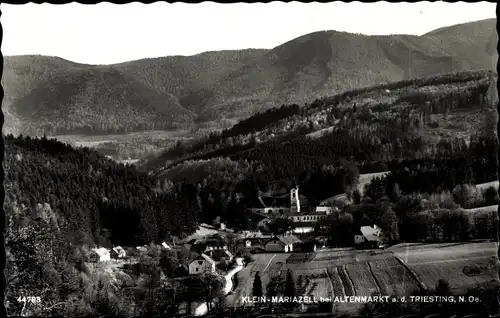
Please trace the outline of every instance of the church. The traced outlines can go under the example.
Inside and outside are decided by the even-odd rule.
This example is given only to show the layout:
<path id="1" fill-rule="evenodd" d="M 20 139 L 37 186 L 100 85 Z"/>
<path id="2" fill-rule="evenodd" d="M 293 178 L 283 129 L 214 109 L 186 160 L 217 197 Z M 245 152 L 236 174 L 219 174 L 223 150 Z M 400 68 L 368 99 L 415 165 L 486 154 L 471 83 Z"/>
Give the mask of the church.
<path id="1" fill-rule="evenodd" d="M 337 208 L 328 206 L 318 206 L 312 211 L 302 211 L 302 203 L 306 198 L 299 194 L 299 188 L 296 186 L 290 190 L 289 196 L 273 197 L 259 197 L 253 202 L 252 206 L 249 210 L 254 213 L 265 216 L 270 219 L 281 217 L 286 217 L 293 221 L 295 228 L 294 233 L 306 233 L 314 230 L 314 226 L 319 220 L 326 219 L 329 214 L 339 211 Z"/>

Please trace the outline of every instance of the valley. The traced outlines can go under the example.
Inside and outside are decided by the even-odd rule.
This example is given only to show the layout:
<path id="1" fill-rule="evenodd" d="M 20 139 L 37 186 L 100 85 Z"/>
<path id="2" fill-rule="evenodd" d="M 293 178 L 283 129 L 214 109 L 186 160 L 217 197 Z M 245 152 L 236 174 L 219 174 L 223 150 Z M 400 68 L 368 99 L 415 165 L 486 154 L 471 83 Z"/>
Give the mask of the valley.
<path id="1" fill-rule="evenodd" d="M 145 315 L 226 315 L 229 308 L 265 315 L 270 309 L 373 316 L 381 310 L 393 318 L 421 310 L 445 310 L 435 304 L 416 308 L 400 304 L 386 307 L 361 303 L 336 303 L 301 306 L 267 304 L 259 308 L 243 303 L 243 297 L 269 295 L 330 297 L 382 295 L 386 296 L 431 295 L 473 295 L 495 310 L 499 306 L 487 296 L 498 289 L 496 250 L 498 216 L 497 135 L 498 75 L 492 69 L 496 18 L 442 28 L 420 36 L 400 35 L 369 36 L 336 31 L 311 32 L 269 49 L 213 51 L 190 56 L 166 56 L 110 65 L 83 65 L 52 56 L 6 56 L 2 84 L 4 88 L 5 193 L 7 278 L 6 307 L 12 316 L 88 315 L 134 317 Z M 43 305 L 29 306 L 17 299 L 27 290 L 43 298 Z M 478 311 L 478 303 L 460 309 L 462 314 Z"/>
<path id="2" fill-rule="evenodd" d="M 6 95 L 3 106 L 9 117 L 4 127 L 5 132 L 38 135 L 82 134 L 86 135 L 124 133 L 152 130 L 172 130 L 204 127 L 215 130 L 228 128 L 238 121 L 268 109 L 294 103 L 300 105 L 325 96 L 329 96 L 354 89 L 413 78 L 427 77 L 450 72 L 491 69 L 496 52 L 488 49 L 488 43 L 498 39 L 495 29 L 495 19 L 487 19 L 448 27 L 419 36 L 402 35 L 370 36 L 333 31 L 315 32 L 298 37 L 269 50 L 256 49 L 216 51 L 189 56 L 174 56 L 146 59 L 105 66 L 79 64 L 56 57 L 28 55 L 22 56 L 6 56 L 2 82 Z"/>

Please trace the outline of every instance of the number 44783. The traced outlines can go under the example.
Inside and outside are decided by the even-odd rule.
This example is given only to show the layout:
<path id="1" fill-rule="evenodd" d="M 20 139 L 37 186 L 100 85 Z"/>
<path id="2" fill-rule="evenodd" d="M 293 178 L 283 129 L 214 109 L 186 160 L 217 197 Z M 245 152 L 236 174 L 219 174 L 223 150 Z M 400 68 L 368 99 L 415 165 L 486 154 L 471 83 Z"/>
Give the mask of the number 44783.
<path id="1" fill-rule="evenodd" d="M 17 301 L 21 302 L 36 303 L 40 303 L 41 301 L 41 297 L 39 296 L 19 296 L 17 299 Z"/>

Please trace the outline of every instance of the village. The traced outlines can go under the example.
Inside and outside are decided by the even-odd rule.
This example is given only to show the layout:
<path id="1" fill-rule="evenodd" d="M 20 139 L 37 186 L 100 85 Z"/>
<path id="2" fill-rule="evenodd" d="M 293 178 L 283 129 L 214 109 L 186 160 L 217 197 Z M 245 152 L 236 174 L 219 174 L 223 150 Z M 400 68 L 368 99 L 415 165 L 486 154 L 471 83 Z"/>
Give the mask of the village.
<path id="1" fill-rule="evenodd" d="M 312 253 L 322 250 L 329 250 L 327 238 L 316 234 L 314 230 L 317 223 L 333 213 L 341 213 L 339 207 L 323 205 L 318 206 L 312 211 L 301 211 L 301 198 L 298 187 L 290 190 L 290 197 L 259 197 L 251 202 L 253 207 L 247 209 L 248 218 L 252 221 L 252 229 L 236 233 L 221 222 L 214 221 L 215 225 L 201 224 L 197 232 L 178 242 L 174 243 L 187 249 L 198 256 L 188 264 L 180 264 L 174 276 L 198 275 L 204 273 L 215 273 L 219 264 L 236 263 L 243 266 L 243 256 L 248 254 L 271 253 Z M 96 247 L 91 250 L 87 261 L 93 263 L 126 261 L 130 264 L 141 254 L 147 253 L 148 245 L 143 246 L 131 247 L 116 246 L 112 248 Z M 353 234 L 352 240 L 354 247 L 363 248 L 385 248 L 380 229 L 377 225 L 360 227 L 359 231 Z M 163 241 L 158 247 L 165 250 L 172 250 L 172 246 Z M 272 223 L 281 223 L 282 227 L 277 229 L 271 229 Z M 246 261 L 250 261 L 247 256 Z"/>

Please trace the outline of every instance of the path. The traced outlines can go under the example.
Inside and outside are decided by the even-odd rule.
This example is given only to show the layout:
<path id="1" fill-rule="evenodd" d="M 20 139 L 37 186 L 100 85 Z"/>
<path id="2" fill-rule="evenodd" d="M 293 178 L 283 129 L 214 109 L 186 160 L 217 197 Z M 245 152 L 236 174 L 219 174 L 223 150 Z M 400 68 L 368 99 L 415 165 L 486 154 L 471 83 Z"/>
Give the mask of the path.
<path id="1" fill-rule="evenodd" d="M 223 290 L 224 291 L 224 295 L 228 295 L 231 291 L 233 288 L 233 276 L 237 273 L 242 269 L 243 269 L 243 259 L 241 258 L 237 258 L 236 261 L 237 266 L 230 271 L 224 276 L 226 281 L 226 283 Z M 197 306 L 194 313 L 195 316 L 202 316 L 206 314 L 207 314 L 208 310 L 206 302 L 204 302 Z"/>

